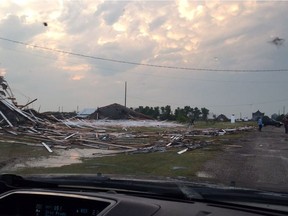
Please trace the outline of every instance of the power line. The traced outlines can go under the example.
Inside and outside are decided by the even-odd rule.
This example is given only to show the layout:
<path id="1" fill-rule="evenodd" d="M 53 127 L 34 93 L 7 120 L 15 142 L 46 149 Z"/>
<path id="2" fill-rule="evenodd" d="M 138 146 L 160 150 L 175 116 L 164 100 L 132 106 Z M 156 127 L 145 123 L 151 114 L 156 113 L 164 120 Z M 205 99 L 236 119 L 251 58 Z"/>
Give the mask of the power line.
<path id="1" fill-rule="evenodd" d="M 133 65 L 150 67 L 161 68 L 171 69 L 182 70 L 196 71 L 215 72 L 232 72 L 242 73 L 250 72 L 248 73 L 255 72 L 253 73 L 272 72 L 288 72 L 288 69 L 223 69 L 203 68 L 182 67 L 172 66 L 170 66 L 153 64 L 143 63 L 128 61 L 100 57 L 83 54 L 79 53 L 56 49 L 46 47 L 27 43 L 23 42 L 0 37 L 0 40 L 7 41 L 9 42 L 23 45 L 50 51 L 55 52 L 72 55 L 75 56 L 97 60 L 106 61 L 117 63 Z"/>
<path id="2" fill-rule="evenodd" d="M 224 83 L 231 83 L 231 84 L 235 83 L 239 83 L 243 84 L 244 83 L 261 84 L 266 83 L 270 84 L 281 83 L 287 83 L 288 81 L 286 80 L 276 80 L 262 81 L 256 80 L 258 81 L 252 80 L 226 80 L 212 79 L 208 79 L 196 78 L 188 76 L 183 76 L 183 74 L 180 75 L 182 76 L 173 76 L 165 74 L 155 74 L 154 72 L 150 73 L 146 71 L 145 72 L 141 72 L 137 71 L 130 74 L 129 76 L 134 75 L 151 77 L 152 75 L 154 79 L 156 77 L 163 79 L 163 78 L 168 79 L 166 78 L 171 79 L 176 80 L 174 79 L 182 80 L 199 82 L 203 82 Z M 40 58 L 51 60 L 53 60 L 59 62 L 67 63 L 68 62 L 78 66 L 79 62 L 78 63 L 74 61 L 68 60 L 60 60 L 56 58 L 45 55 L 34 54 L 35 57 Z M 93 64 L 93 68 L 104 70 L 110 72 L 124 72 L 121 70 L 117 70 L 105 67 L 100 67 Z M 28 54 L 23 51 L 22 51 L 10 48 L 4 47 L 2 48 L 11 51 L 22 53 L 27 55 Z"/>
<path id="3" fill-rule="evenodd" d="M 270 84 L 281 83 L 287 83 L 288 81 L 286 80 L 272 80 L 264 81 L 266 80 L 261 81 L 257 80 L 258 81 L 252 80 L 226 80 L 212 79 L 208 79 L 196 78 L 187 76 L 183 76 L 183 74 L 180 76 L 173 76 L 165 74 L 155 74 L 154 72 L 150 73 L 146 71 L 145 72 L 141 72 L 137 71 L 130 74 L 129 76 L 134 75 L 151 77 L 152 75 L 154 79 L 156 77 L 163 79 L 163 78 L 168 79 L 166 78 L 171 79 L 176 80 L 174 79 L 182 80 L 199 82 L 203 82 L 224 83 L 232 83 L 230 84 L 237 83 L 244 83 L 261 84 L 266 83 Z M 78 66 L 79 62 L 78 63 L 74 61 L 68 60 L 60 60 L 53 57 L 46 56 L 37 54 L 33 55 L 38 58 L 48 59 L 49 60 L 53 60 L 59 62 L 67 63 L 68 62 Z M 121 70 L 117 70 L 105 67 L 100 67 L 93 64 L 93 67 L 110 72 L 124 72 Z M 23 51 L 22 51 L 10 48 L 4 47 L 2 48 L 10 51 L 22 53 L 27 55 L 28 54 Z"/>
<path id="4" fill-rule="evenodd" d="M 196 78 L 188 76 L 183 76 L 183 74 L 180 75 L 182 76 L 173 76 L 165 74 L 155 74 L 155 72 L 150 73 L 146 71 L 145 72 L 141 72 L 137 71 L 130 74 L 129 75 L 129 76 L 134 75 L 141 76 L 145 76 L 149 77 L 153 76 L 153 78 L 157 77 L 163 79 L 163 78 L 167 79 L 171 79 L 176 80 L 174 79 L 182 80 L 199 82 L 203 82 L 224 83 L 231 83 L 231 84 L 235 83 L 239 83 L 243 84 L 244 83 L 261 84 L 266 83 L 270 84 L 281 83 L 287 83 L 288 81 L 286 80 L 272 80 L 264 81 L 266 80 L 261 81 L 257 80 L 258 81 L 252 80 L 228 80 L 212 79 L 208 79 Z M 57 62 L 70 63 L 71 63 L 78 66 L 79 62 L 78 63 L 74 61 L 68 60 L 60 60 L 56 58 L 45 55 L 34 54 L 35 57 L 40 58 L 57 61 Z M 104 70 L 110 72 L 124 72 L 121 70 L 117 70 L 105 67 L 100 67 L 93 64 L 93 68 Z M 27 53 L 24 53 L 26 52 L 10 48 L 4 47 L 2 48 L 4 49 L 15 52 L 19 52 L 19 53 L 27 55 Z"/>
<path id="5" fill-rule="evenodd" d="M 34 54 L 35 55 L 31 54 L 35 57 L 44 59 L 53 60 L 59 62 L 68 63 L 66 62 L 74 64 L 71 66 L 76 65 L 77 65 L 80 63 L 79 62 L 68 60 L 60 60 L 56 58 L 47 56 L 48 55 L 42 55 L 36 54 L 38 55 Z M 93 63 L 93 67 L 97 68 L 98 69 L 106 70 L 106 71 L 108 70 L 110 72 L 119 72 L 122 70 L 115 70 L 110 68 L 104 67 L 95 66 Z M 5 47 L 2 48 L 10 51 L 17 52 L 22 54 L 27 55 L 27 52 Z M 80 62 L 81 65 L 82 62 Z"/>

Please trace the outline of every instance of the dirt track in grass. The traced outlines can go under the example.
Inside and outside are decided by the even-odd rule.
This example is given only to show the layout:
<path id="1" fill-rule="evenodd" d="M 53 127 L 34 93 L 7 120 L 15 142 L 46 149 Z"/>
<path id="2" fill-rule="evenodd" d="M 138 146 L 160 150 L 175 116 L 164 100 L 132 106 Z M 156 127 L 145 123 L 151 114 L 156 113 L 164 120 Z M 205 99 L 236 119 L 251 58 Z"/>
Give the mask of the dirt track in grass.
<path id="1" fill-rule="evenodd" d="M 204 165 L 199 177 L 202 177 L 214 182 L 234 185 L 242 187 L 265 189 L 270 189 L 280 191 L 288 191 L 288 134 L 284 134 L 284 128 L 279 128 L 267 126 L 263 128 L 262 133 L 256 130 L 250 133 L 246 136 L 226 146 L 223 151 L 211 160 L 207 161 Z"/>

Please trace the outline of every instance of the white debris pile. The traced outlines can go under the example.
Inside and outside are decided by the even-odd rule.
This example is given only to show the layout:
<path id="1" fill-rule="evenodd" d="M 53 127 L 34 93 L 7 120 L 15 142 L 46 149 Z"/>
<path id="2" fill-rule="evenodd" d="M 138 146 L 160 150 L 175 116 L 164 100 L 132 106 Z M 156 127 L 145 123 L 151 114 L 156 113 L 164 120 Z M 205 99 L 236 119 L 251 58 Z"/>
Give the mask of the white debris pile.
<path id="1" fill-rule="evenodd" d="M 124 128 L 135 127 L 169 127 L 179 127 L 184 125 L 178 123 L 165 121 L 147 120 L 88 120 L 66 120 L 65 123 L 66 124 L 72 127 L 120 127 Z"/>
<path id="2" fill-rule="evenodd" d="M 111 154 L 120 153 L 140 153 L 163 152 L 173 149 L 177 150 L 178 154 L 182 154 L 188 151 L 205 147 L 214 143 L 209 137 L 222 136 L 228 134 L 251 130 L 254 127 L 249 127 L 218 129 L 188 129 L 181 124 L 174 122 L 150 120 L 149 119 L 135 120 L 136 113 L 132 120 L 80 119 L 73 117 L 66 118 L 60 113 L 56 113 L 58 116 L 53 115 L 52 113 L 40 114 L 32 110 L 24 111 L 24 108 L 35 101 L 36 99 L 22 106 L 18 105 L 8 84 L 4 77 L 0 76 L 0 118 L 1 134 L 0 143 L 15 143 L 45 148 L 51 154 L 55 154 L 54 149 L 58 149 L 85 148 L 111 151 Z M 102 115 L 105 115 L 104 109 L 111 116 L 119 117 L 119 112 L 114 112 L 115 105 L 118 109 L 120 105 L 114 104 L 102 109 Z M 143 114 L 138 116 L 144 118 Z"/>

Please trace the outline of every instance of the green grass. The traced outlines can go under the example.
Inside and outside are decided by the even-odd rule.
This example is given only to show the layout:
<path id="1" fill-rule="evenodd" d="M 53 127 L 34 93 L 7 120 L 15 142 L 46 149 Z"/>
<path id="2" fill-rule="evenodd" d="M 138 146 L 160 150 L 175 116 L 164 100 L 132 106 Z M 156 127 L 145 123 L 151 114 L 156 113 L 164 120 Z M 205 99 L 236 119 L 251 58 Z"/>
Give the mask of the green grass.
<path id="1" fill-rule="evenodd" d="M 233 124 L 230 122 L 213 122 L 197 121 L 195 124 L 194 128 L 198 129 L 211 128 L 217 128 L 221 129 L 230 128 L 234 128 L 248 126 L 257 126 L 255 122 L 251 121 L 245 122 L 236 122 Z"/>
<path id="2" fill-rule="evenodd" d="M 18 171 L 18 173 L 24 174 L 41 173 L 76 173 L 97 174 L 95 173 L 112 174 L 130 175 L 141 176 L 156 176 L 171 177 L 184 176 L 188 178 L 193 178 L 198 170 L 200 170 L 204 162 L 215 156 L 219 150 L 219 146 L 215 145 L 214 147 L 206 150 L 202 149 L 191 151 L 178 155 L 176 150 L 171 151 L 143 154 L 130 154 L 126 155 L 124 154 L 83 160 L 83 163 L 64 166 L 56 168 L 26 168 Z"/>
<path id="3" fill-rule="evenodd" d="M 27 158 L 36 157 L 47 156 L 49 155 L 48 151 L 43 147 L 45 146 L 41 147 L 29 146 L 21 144 L 8 143 L 0 142 L 0 149 L 1 147 L 0 154 L 0 160 L 2 161 L 6 159 L 16 158 L 20 158 L 24 160 Z"/>
<path id="4" fill-rule="evenodd" d="M 24 162 L 32 158 L 37 158 L 43 156 L 47 156 L 47 158 L 49 154 L 47 150 L 43 147 L 27 146 L 27 145 L 11 143 L 0 142 L 0 171 L 3 167 L 5 170 L 6 165 L 12 165 L 16 162 L 17 164 L 20 160 Z"/>

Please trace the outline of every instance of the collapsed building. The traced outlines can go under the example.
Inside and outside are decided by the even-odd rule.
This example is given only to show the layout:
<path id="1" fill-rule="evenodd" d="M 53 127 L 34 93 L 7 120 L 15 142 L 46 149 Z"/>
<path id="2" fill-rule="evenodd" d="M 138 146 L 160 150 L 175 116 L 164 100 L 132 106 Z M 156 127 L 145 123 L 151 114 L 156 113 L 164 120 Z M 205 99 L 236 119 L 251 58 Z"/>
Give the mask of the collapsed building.
<path id="1" fill-rule="evenodd" d="M 74 113 L 47 112 L 40 114 L 34 110 L 26 109 L 29 104 L 33 103 L 36 99 L 24 105 L 18 105 L 11 89 L 8 83 L 3 76 L 0 76 L 0 126 L 7 126 L 13 127 L 24 124 L 35 125 L 45 122 L 44 120 L 52 121 L 53 122 L 69 118 L 76 118 L 78 114 Z M 115 103 L 97 109 L 91 114 L 86 117 L 88 119 L 109 119 L 113 120 L 126 119 L 149 120 L 153 120 L 153 118 L 135 111 L 119 104 Z"/>
<path id="2" fill-rule="evenodd" d="M 25 145 L 39 147 L 45 147 L 51 154 L 55 148 L 67 150 L 76 146 L 81 146 L 81 148 L 112 150 L 110 154 L 121 153 L 148 153 L 158 151 L 164 151 L 176 148 L 179 148 L 178 154 L 182 154 L 187 151 L 205 147 L 214 143 L 215 136 L 252 130 L 254 127 L 246 127 L 221 130 L 215 129 L 188 130 L 183 128 L 174 129 L 174 125 L 169 131 L 167 127 L 163 127 L 163 130 L 147 131 L 140 132 L 136 129 L 119 126 L 118 129 L 97 125 L 96 122 L 107 122 L 106 119 L 117 120 L 121 119 L 136 120 L 145 120 L 146 124 L 152 118 L 115 103 L 110 105 L 99 108 L 86 119 L 76 118 L 76 113 L 66 113 L 68 114 L 48 112 L 40 114 L 33 110 L 25 109 L 29 104 L 33 103 L 36 99 L 22 106 L 17 104 L 16 100 L 7 82 L 4 77 L 0 76 L 0 116 L 1 136 L 0 143 L 8 143 Z M 95 119 L 104 119 L 106 120 L 99 120 L 95 121 Z M 159 127 L 158 121 L 155 127 Z"/>
<path id="3" fill-rule="evenodd" d="M 9 86 L 8 82 L 5 80 L 3 76 L 0 76 L 0 125 L 3 126 L 8 126 L 12 127 L 19 124 L 23 124 L 28 122 L 31 123 L 37 123 L 37 117 L 32 114 L 22 110 L 27 106 L 35 101 L 36 101 L 36 99 L 30 102 L 25 105 L 18 105 L 11 89 Z"/>

